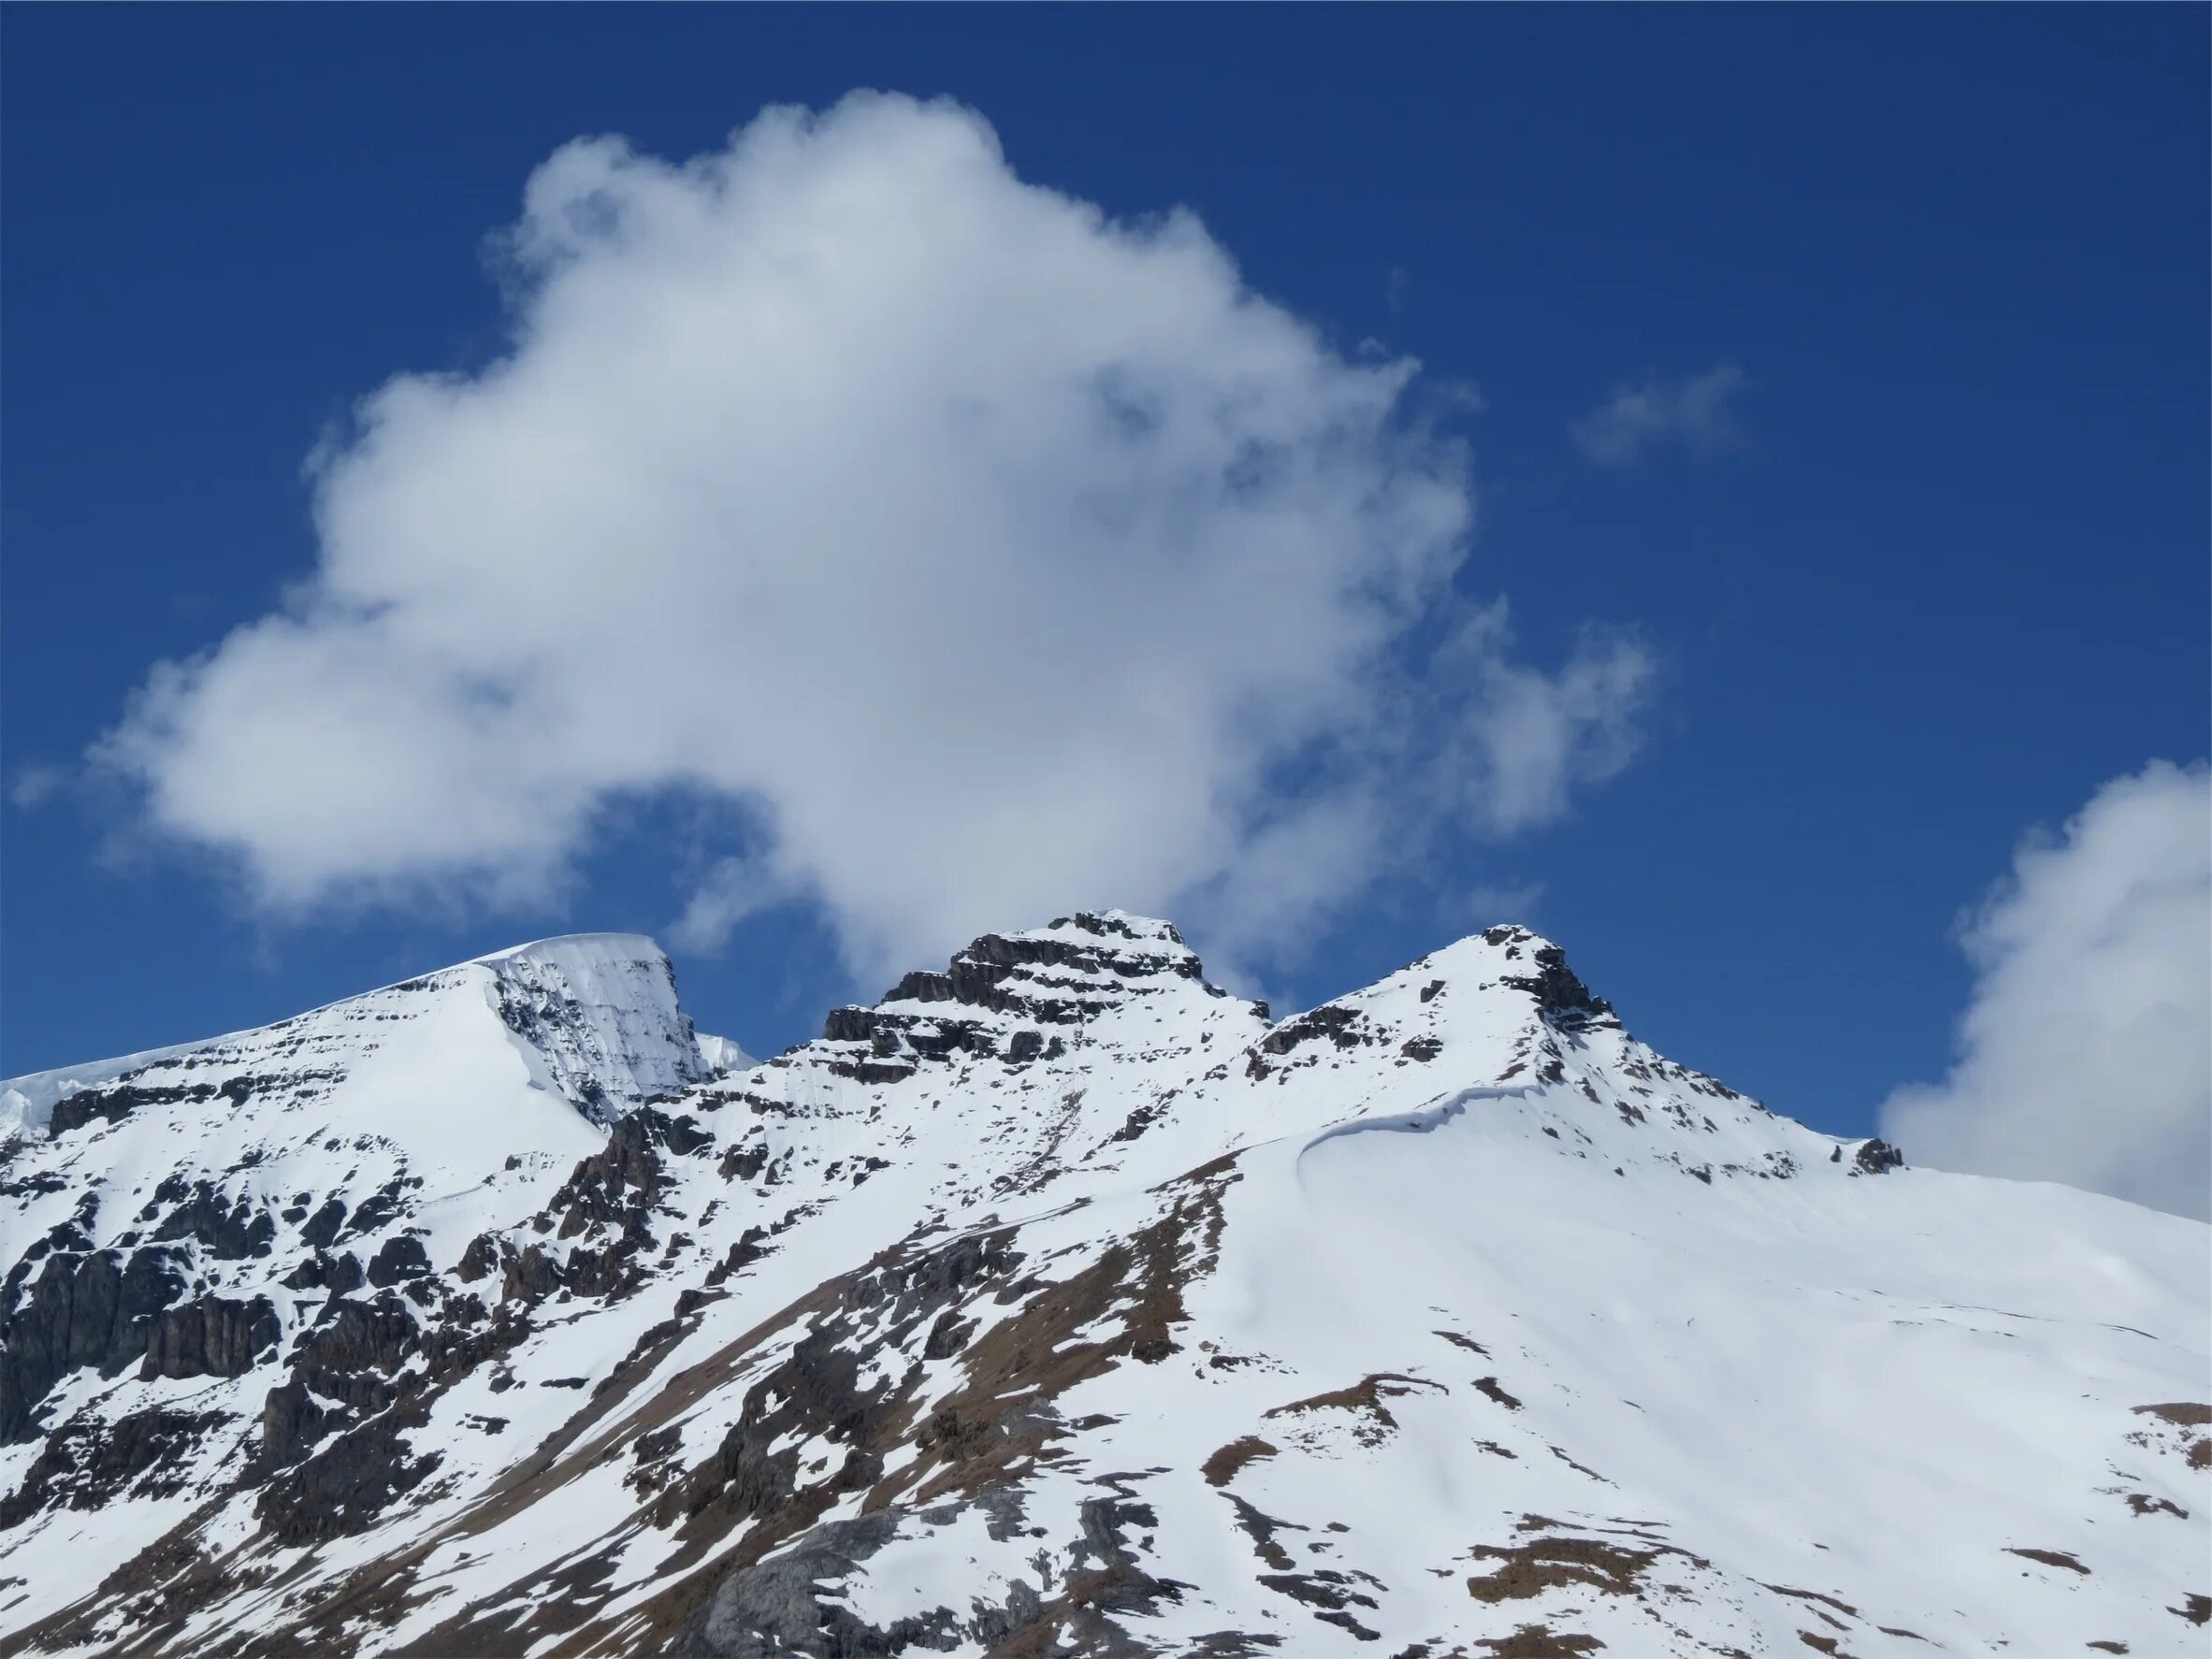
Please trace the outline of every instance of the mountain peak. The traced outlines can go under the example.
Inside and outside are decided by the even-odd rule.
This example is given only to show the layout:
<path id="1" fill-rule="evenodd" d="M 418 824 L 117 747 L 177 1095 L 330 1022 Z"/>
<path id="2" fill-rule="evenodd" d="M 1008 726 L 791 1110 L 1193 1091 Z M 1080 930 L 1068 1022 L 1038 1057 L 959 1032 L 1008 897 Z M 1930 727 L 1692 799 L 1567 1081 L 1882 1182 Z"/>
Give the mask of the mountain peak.
<path id="1" fill-rule="evenodd" d="M 1495 974 L 1496 983 L 1530 994 L 1548 1021 L 1573 1025 L 1599 1023 L 1615 1019 L 1612 1003 L 1594 994 L 1569 965 L 1562 946 L 1521 925 L 1495 925 L 1424 959 L 1429 965 L 1457 964 L 1463 960 Z"/>
<path id="2" fill-rule="evenodd" d="M 979 935 L 951 958 L 945 969 L 909 972 L 873 1006 L 852 1004 L 832 1010 L 824 1022 L 824 1042 L 866 1046 L 850 1058 L 851 1075 L 889 1080 L 907 1073 L 918 1060 L 993 1055 L 1018 1064 L 1064 1052 L 1073 1034 L 1135 1004 L 1159 999 L 1224 999 L 1227 994 L 1205 982 L 1199 959 L 1170 923 L 1117 910 L 1061 916 L 1039 928 Z"/>
<path id="3" fill-rule="evenodd" d="M 641 934 L 604 932 L 557 936 L 509 948 L 447 972 L 487 969 L 494 978 L 494 1004 L 507 1025 L 544 1062 L 550 1085 L 602 1122 L 620 1113 L 626 1104 L 670 1094 L 703 1081 L 714 1073 L 688 1017 L 679 1007 L 672 965 L 656 942 Z"/>
<path id="4" fill-rule="evenodd" d="M 543 960 L 617 960 L 667 961 L 667 955 L 658 942 L 644 934 L 618 931 L 590 931 L 549 936 L 499 949 L 471 959 L 473 964 L 493 965 L 518 959 Z"/>
<path id="5" fill-rule="evenodd" d="M 1823 1137 L 1637 1042 L 1541 934 L 1496 926 L 1287 1020 L 1214 988 L 1169 923 L 1106 910 L 979 938 L 762 1066 L 693 1036 L 658 948 L 627 933 L 542 940 L 149 1064 L 0 1151 L 0 1647 L 72 1652 L 1974 1652 L 2163 1646 L 2203 1582 L 2202 1227 L 2080 1193 L 1901 1169 L 1893 1148 Z"/>
<path id="6" fill-rule="evenodd" d="M 302 1091 L 302 1096 L 343 1098 L 340 1086 L 358 1073 L 383 1078 L 414 1069 L 430 1077 L 451 1067 L 455 1050 L 492 1043 L 523 1083 L 561 1099 L 602 1125 L 634 1103 L 676 1092 L 715 1074 L 678 1003 L 672 966 L 652 939 L 630 933 L 580 933 L 532 941 L 331 1003 L 263 1027 L 0 1081 L 0 1135 L 64 1132 L 149 1106 L 197 1108 L 219 1097 L 237 1102 L 256 1091 Z"/>
<path id="7" fill-rule="evenodd" d="M 1115 983 L 1167 975 L 1202 982 L 1202 963 L 1173 925 L 1165 921 L 1114 909 L 1058 917 L 1042 927 L 978 936 L 955 955 L 946 974 L 925 971 L 907 974 L 882 1001 L 946 1000 L 935 981 L 958 979 L 966 971 L 994 984 L 1019 968 L 1061 969 L 1060 980 L 1075 998 L 1105 996 Z"/>

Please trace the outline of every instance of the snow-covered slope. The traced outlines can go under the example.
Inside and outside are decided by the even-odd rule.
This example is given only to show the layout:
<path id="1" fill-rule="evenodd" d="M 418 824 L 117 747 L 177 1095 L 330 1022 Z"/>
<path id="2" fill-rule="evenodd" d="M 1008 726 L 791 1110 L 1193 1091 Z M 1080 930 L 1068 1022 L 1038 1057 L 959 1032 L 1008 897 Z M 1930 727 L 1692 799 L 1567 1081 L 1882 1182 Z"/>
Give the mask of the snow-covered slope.
<path id="1" fill-rule="evenodd" d="M 578 1161 L 604 1146 L 606 1123 L 639 1100 L 677 1091 L 709 1075 L 658 947 L 638 936 L 599 935 L 545 941 L 332 1004 L 267 1028 L 6 1085 L 28 1108 L 0 1152 L 1 1334 L 9 1350 L 0 1372 L 0 1441 L 17 1440 L 87 1388 L 113 1394 L 102 1373 L 129 1361 L 183 1368 L 187 1376 L 250 1366 L 261 1347 L 287 1340 L 313 1305 L 297 1292 L 323 1289 L 323 1262 L 345 1287 L 394 1282 L 406 1267 L 533 1215 Z"/>
<path id="2" fill-rule="evenodd" d="M 1291 1019 L 1220 992 L 1167 925 L 1112 911 L 982 940 L 765 1065 L 701 1051 L 657 951 L 639 939 L 550 941 L 154 1061 L 44 1103 L 0 1168 L 0 1650 L 83 1652 L 1461 1654 L 2202 1653 L 2207 1633 L 2207 1228 L 2083 1193 L 1912 1170 L 1887 1146 L 1826 1138 L 1652 1052 L 1532 933 L 1496 928 Z"/>

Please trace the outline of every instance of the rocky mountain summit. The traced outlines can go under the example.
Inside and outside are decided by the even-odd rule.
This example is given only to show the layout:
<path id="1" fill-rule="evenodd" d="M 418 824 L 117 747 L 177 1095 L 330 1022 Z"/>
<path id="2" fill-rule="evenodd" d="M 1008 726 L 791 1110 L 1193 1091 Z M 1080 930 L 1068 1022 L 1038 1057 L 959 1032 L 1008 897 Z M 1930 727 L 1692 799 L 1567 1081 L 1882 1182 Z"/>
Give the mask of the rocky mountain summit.
<path id="1" fill-rule="evenodd" d="M 623 934 L 544 941 L 228 1037 L 0 1084 L 0 1652 L 96 1654 L 1304 1655 L 2202 1654 L 2212 1618 L 2206 1227 L 2082 1192 L 1912 1169 L 1894 1147 L 1820 1135 L 1640 1044 L 1546 939 L 1501 926 L 1290 1018 L 1219 990 L 1172 926 L 1114 911 L 983 938 L 765 1064 L 691 1029 L 659 950 Z"/>

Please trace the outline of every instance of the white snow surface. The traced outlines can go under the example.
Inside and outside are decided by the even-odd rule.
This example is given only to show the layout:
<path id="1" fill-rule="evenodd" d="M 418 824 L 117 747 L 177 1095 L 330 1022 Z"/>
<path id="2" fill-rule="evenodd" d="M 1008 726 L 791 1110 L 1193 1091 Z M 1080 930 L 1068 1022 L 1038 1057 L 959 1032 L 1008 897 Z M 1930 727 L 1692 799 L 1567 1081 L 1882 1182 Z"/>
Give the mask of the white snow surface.
<path id="1" fill-rule="evenodd" d="M 700 1033 L 698 1041 L 702 1057 L 711 1072 L 718 1075 L 750 1069 L 759 1062 L 745 1051 L 735 1040 L 716 1035 Z"/>
<path id="2" fill-rule="evenodd" d="M 1335 1003 L 1283 1020 L 1214 988 L 1167 924 L 1109 911 L 985 940 L 784 1057 L 738 1068 L 691 1033 L 658 951 L 624 935 L 544 942 L 100 1077 L 177 1095 L 51 1132 L 55 1102 L 0 1155 L 0 1330 L 40 1277 L 92 1251 L 140 1249 L 193 1183 L 276 1222 L 268 1253 L 236 1255 L 202 1227 L 182 1236 L 195 1296 L 270 1297 L 282 1335 L 239 1376 L 67 1368 L 1 1464 L 0 1651 L 75 1652 L 352 1652 L 823 1653 L 863 1636 L 890 1651 L 1331 1654 L 2200 1654 L 2206 1651 L 2212 1228 L 2070 1190 L 1891 1167 L 1879 1146 L 1825 1137 L 1651 1051 L 1582 989 L 1549 942 L 1514 927 L 1468 937 Z M 299 1471 L 336 1467 L 329 1438 L 268 1472 L 265 1404 L 349 1301 L 413 1329 L 402 1406 L 328 1400 L 338 1435 L 397 1425 L 404 1491 L 286 1509 L 317 1534 L 303 1547 L 256 1508 Z M 71 1450 L 164 1409 L 202 1419 L 172 1453 L 109 1488 Z M 429 1275 L 339 1292 L 282 1282 L 338 1252 L 366 1262 L 399 1232 L 423 1244 Z M 179 1537 L 224 1566 L 215 1593 L 170 1594 Z M 462 1365 L 433 1351 L 438 1330 L 475 1332 L 490 1357 Z M 350 1219 L 320 1247 L 301 1231 L 335 1197 Z"/>
<path id="3" fill-rule="evenodd" d="M 0 1260 L 11 1264 L 75 1217 L 92 1216 L 91 1236 L 106 1248 L 145 1229 L 133 1227 L 166 1183 L 180 1195 L 201 1182 L 271 1220 L 276 1248 L 233 1260 L 214 1255 L 188 1237 L 199 1289 L 225 1294 L 270 1293 L 300 1257 L 299 1234 L 317 1210 L 334 1203 L 348 1213 L 344 1239 L 365 1262 L 383 1241 L 404 1232 L 456 1249 L 484 1228 L 513 1225 L 533 1213 L 578 1159 L 604 1145 L 604 1122 L 636 1101 L 692 1086 L 708 1075 L 659 947 L 639 935 L 600 934 L 541 941 L 329 1004 L 276 1024 L 204 1042 L 13 1080 L 0 1087 L 38 1105 L 9 1149 L 8 1184 L 24 1190 L 0 1206 Z M 56 1106 L 120 1089 L 141 1098 L 117 1121 L 95 1118 L 68 1133 L 49 1135 Z"/>
<path id="4" fill-rule="evenodd" d="M 526 1037 L 526 1046 L 543 1056 L 559 1090 L 591 1110 L 618 1110 L 620 1103 L 670 1094 L 703 1080 L 712 1070 L 689 1019 L 679 1008 L 672 969 L 657 944 L 641 934 L 598 933 L 545 939 L 486 957 L 468 965 L 490 971 L 502 1017 Z"/>

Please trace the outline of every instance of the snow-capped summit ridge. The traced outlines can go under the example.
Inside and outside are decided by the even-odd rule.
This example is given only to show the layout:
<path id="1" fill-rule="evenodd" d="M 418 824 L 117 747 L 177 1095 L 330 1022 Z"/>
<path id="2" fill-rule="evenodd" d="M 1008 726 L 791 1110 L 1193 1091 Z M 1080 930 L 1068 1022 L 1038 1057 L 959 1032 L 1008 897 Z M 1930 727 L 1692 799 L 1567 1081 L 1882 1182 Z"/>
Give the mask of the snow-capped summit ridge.
<path id="1" fill-rule="evenodd" d="M 874 1005 L 850 1004 L 831 1010 L 824 1023 L 824 1044 L 866 1046 L 866 1059 L 856 1055 L 844 1075 L 889 1077 L 920 1059 L 994 1054 L 1019 1065 L 1044 1055 L 1056 1058 L 1083 1034 L 1141 1004 L 1155 1021 L 1165 1006 L 1194 1001 L 1225 1000 L 1227 994 L 1205 982 L 1199 959 L 1169 923 L 1117 910 L 1061 916 L 1042 927 L 978 936 L 952 957 L 945 968 L 910 971 Z"/>
<path id="2" fill-rule="evenodd" d="M 63 1101 L 51 1133 L 0 1145 L 0 1648 L 46 1652 L 2200 1652 L 2205 1620 L 2203 1227 L 2076 1193 L 1901 1168 L 1891 1148 L 1822 1136 L 1639 1043 L 1541 934 L 1492 927 L 1286 1019 L 1215 988 L 1168 923 L 1101 910 L 981 937 L 764 1065 L 691 1031 L 658 947 L 630 933 L 544 939 L 164 1058 Z"/>
<path id="3" fill-rule="evenodd" d="M 583 933 L 536 940 L 361 992 L 271 1023 L 196 1041 L 0 1080 L 0 1137 L 53 1131 L 58 1107 L 64 1126 L 83 1120 L 87 1096 L 113 1101 L 159 1089 L 182 1104 L 236 1076 L 268 1084 L 309 1076 L 325 1084 L 370 1060 L 386 1072 L 418 1044 L 413 1032 L 468 1024 L 472 1009 L 495 1014 L 529 1080 L 602 1122 L 632 1103 L 679 1091 L 715 1075 L 687 1017 L 679 1007 L 672 968 L 661 948 L 647 936 L 629 933 Z M 424 1049 L 421 1065 L 434 1072 L 446 1051 L 443 1040 Z"/>
<path id="4" fill-rule="evenodd" d="M 455 971 L 485 970 L 493 976 L 494 1005 L 506 1023 L 547 1066 L 553 1086 L 594 1118 L 611 1118 L 628 1103 L 674 1093 L 714 1075 L 688 1017 L 679 1007 L 672 966 L 658 945 L 646 936 L 626 933 L 584 933 L 540 940 L 478 959 Z"/>
<path id="5" fill-rule="evenodd" d="M 1545 1015 L 1590 1023 L 1613 1017 L 1612 1003 L 1595 995 L 1569 964 L 1562 945 L 1521 925 L 1500 924 L 1467 936 L 1416 961 L 1407 972 L 1431 970 L 1453 976 L 1467 974 L 1490 976 L 1491 982 L 1533 996 Z"/>
<path id="6" fill-rule="evenodd" d="M 608 959 L 666 960 L 666 951 L 649 935 L 621 931 L 590 931 L 549 936 L 497 949 L 456 966 L 493 965 L 514 959 L 573 959 L 589 957 Z"/>

